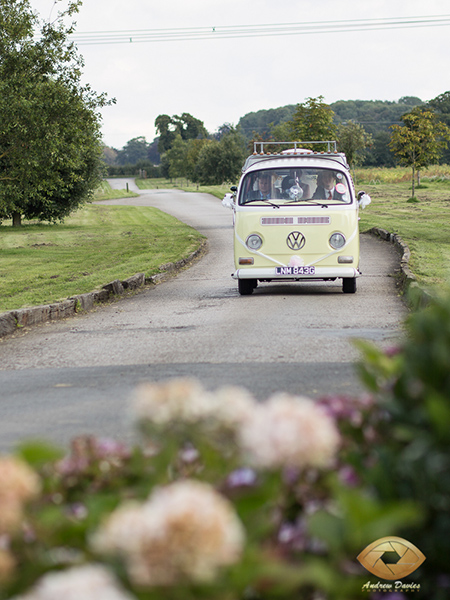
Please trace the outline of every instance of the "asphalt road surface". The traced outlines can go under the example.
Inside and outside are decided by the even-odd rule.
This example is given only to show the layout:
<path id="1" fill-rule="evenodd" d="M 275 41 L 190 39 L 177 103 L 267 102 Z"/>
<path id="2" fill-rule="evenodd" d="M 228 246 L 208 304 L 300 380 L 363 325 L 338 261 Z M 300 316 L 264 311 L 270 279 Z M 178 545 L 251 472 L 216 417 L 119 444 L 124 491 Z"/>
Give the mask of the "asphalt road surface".
<path id="1" fill-rule="evenodd" d="M 43 438 L 65 445 L 75 435 L 91 433 L 131 441 L 133 436 L 129 415 L 129 399 L 136 385 L 145 379 L 158 381 L 180 376 L 196 376 L 211 390 L 225 384 L 244 385 L 262 400 L 278 390 L 314 397 L 331 393 L 357 394 L 363 390 L 353 367 L 358 355 L 352 343 L 353 338 L 370 339 L 381 345 L 391 345 L 399 338 L 406 309 L 397 292 L 393 275 L 398 268 L 399 256 L 391 245 L 369 235 L 361 235 L 361 276 L 356 294 L 342 294 L 341 281 L 288 284 L 260 284 L 251 296 L 239 296 L 236 283 L 230 276 L 233 269 L 231 212 L 212 196 L 164 190 L 144 192 L 139 198 L 107 202 L 111 204 L 135 204 L 156 206 L 194 227 L 209 238 L 209 251 L 202 259 L 167 282 L 148 288 L 134 296 L 98 308 L 90 313 L 39 326 L 0 341 L 0 451 L 9 450 L 22 439 Z M 115 180 L 116 187 L 125 188 L 126 180 Z"/>

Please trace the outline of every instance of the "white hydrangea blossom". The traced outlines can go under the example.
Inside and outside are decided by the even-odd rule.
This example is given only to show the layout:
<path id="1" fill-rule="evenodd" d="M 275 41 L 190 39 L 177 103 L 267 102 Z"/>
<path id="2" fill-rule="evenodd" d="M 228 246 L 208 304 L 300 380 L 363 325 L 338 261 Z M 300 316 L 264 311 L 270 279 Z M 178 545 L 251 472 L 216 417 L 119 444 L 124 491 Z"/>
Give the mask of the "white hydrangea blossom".
<path id="1" fill-rule="evenodd" d="M 181 378 L 162 383 L 144 383 L 138 386 L 134 396 L 133 409 L 135 417 L 139 420 L 146 420 L 160 426 L 176 421 L 187 423 L 199 423 L 206 424 L 211 427 L 225 427 L 233 429 L 243 420 L 250 416 L 256 403 L 252 396 L 246 390 L 232 386 L 228 386 L 221 388 L 214 393 L 206 391 L 197 380 L 190 378 Z"/>
<path id="2" fill-rule="evenodd" d="M 299 468 L 312 467 L 325 467 L 335 455 L 339 447 L 340 437 L 333 420 L 319 407 L 312 400 L 301 397 L 295 397 L 281 392 L 271 397 L 267 402 L 259 404 L 253 414 L 252 418 L 244 422 L 240 430 L 240 443 L 251 464 L 256 467 L 265 468 L 295 467 Z"/>
<path id="3" fill-rule="evenodd" d="M 50 572 L 43 576 L 32 590 L 24 596 L 17 597 L 12 600 L 133 600 L 134 596 L 122 590 L 113 575 L 104 567 L 100 565 L 90 564 L 86 565 L 73 567 L 64 571 Z"/>
<path id="4" fill-rule="evenodd" d="M 36 473 L 23 461 L 13 456 L 7 455 L 0 457 L 0 536 L 5 533 L 11 533 L 19 527 L 22 520 L 24 503 L 34 498 L 39 494 L 41 487 L 40 479 Z"/>
<path id="5" fill-rule="evenodd" d="M 184 480 L 156 489 L 145 504 L 130 503 L 118 508 L 95 535 L 92 541 L 93 550 L 105 554 L 118 554 L 125 561 L 130 578 L 135 584 L 144 586 L 169 585 L 189 580 L 196 581 L 212 580 L 219 567 L 234 564 L 240 557 L 244 542 L 243 528 L 231 504 L 208 484 L 192 480 Z"/>
<path id="6" fill-rule="evenodd" d="M 133 404 L 133 411 L 137 419 L 147 420 L 159 425 L 164 425 L 177 420 L 189 423 L 195 422 L 205 417 L 211 410 L 211 398 L 198 381 L 191 378 L 181 378 L 162 383 L 143 383 L 136 389 Z"/>

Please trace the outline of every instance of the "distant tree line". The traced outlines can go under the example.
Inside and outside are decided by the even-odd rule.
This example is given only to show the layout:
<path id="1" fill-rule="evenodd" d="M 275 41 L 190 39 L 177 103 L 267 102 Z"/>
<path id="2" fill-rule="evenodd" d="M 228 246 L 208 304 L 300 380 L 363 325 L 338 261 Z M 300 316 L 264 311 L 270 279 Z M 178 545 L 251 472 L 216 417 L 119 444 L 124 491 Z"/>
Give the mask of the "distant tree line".
<path id="1" fill-rule="evenodd" d="M 337 139 L 340 152 L 345 152 L 351 166 L 392 166 L 404 164 L 406 160 L 398 146 L 398 128 L 405 132 L 405 127 L 425 123 L 419 116 L 426 113 L 434 121 L 450 127 L 450 92 L 446 92 L 426 103 L 416 96 L 405 96 L 396 101 L 374 101 L 352 100 L 335 102 L 329 105 L 325 103 L 322 96 L 308 99 L 303 103 L 249 113 L 242 117 L 236 127 L 226 123 L 213 134 L 207 132 L 202 121 L 187 113 L 171 116 L 164 114 L 158 116 L 154 122 L 158 136 L 149 144 L 144 137 L 133 138 L 119 152 L 105 147 L 105 157 L 110 175 L 178 178 L 183 177 L 203 185 L 219 184 L 228 181 L 235 181 L 239 176 L 241 167 L 246 157 L 252 149 L 252 140 L 279 141 L 288 141 L 311 139 Z M 436 129 L 437 140 L 440 145 L 437 154 L 427 149 L 426 154 L 441 162 L 450 162 L 450 155 L 443 130 Z M 410 114 L 416 115 L 411 119 L 407 119 Z"/>

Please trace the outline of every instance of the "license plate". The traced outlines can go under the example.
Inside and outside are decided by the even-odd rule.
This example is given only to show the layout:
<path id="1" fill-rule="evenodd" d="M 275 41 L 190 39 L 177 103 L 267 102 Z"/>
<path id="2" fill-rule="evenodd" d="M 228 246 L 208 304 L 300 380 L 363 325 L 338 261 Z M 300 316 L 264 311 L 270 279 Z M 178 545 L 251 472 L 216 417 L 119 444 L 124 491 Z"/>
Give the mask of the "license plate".
<path id="1" fill-rule="evenodd" d="M 276 274 L 279 275 L 315 275 L 315 266 L 287 266 L 285 267 L 276 267 Z"/>

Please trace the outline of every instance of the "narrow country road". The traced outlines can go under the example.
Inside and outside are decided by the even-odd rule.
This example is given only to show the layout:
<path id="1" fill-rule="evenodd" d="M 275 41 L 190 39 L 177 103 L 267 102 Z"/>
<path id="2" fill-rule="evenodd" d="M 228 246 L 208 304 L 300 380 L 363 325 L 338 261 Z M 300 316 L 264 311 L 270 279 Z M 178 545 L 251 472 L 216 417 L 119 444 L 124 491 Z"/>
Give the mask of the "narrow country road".
<path id="1" fill-rule="evenodd" d="M 381 344 L 391 344 L 399 336 L 406 309 L 396 290 L 393 274 L 398 267 L 398 255 L 390 245 L 369 235 L 361 235 L 361 267 L 363 274 L 356 294 L 342 294 L 341 282 L 315 282 L 296 284 L 261 284 L 251 296 L 239 296 L 236 283 L 230 276 L 233 269 L 232 244 L 232 215 L 216 197 L 165 190 L 142 192 L 140 197 L 106 202 L 110 204 L 155 206 L 191 225 L 208 237 L 209 251 L 206 256 L 171 280 L 130 297 L 64 321 L 50 323 L 19 333 L 0 342 L 0 450 L 7 450 L 23 438 L 42 437 L 63 444 L 75 435 L 85 433 L 112 436 L 128 441 L 133 438 L 128 413 L 128 400 L 137 383 L 143 380 L 162 380 L 177 376 L 196 376 L 210 389 L 226 384 L 244 385 L 262 400 L 278 389 L 315 397 L 327 393 L 356 393 L 362 389 L 354 372 L 354 361 L 358 357 L 351 340 L 355 337 L 369 339 Z M 133 180 L 112 180 L 122 190 L 127 183 L 133 190 Z"/>

